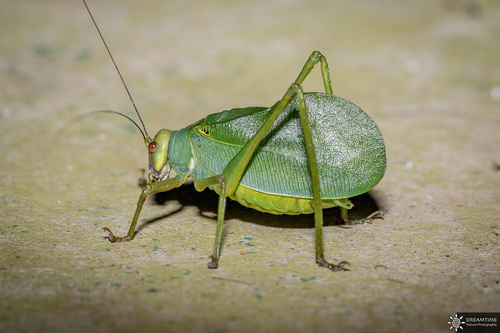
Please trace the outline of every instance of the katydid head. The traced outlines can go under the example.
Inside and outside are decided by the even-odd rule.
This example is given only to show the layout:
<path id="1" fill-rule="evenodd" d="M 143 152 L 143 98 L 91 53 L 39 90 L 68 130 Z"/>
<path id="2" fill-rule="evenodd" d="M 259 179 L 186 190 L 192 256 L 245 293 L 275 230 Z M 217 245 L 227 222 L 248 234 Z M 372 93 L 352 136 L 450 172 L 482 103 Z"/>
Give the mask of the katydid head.
<path id="1" fill-rule="evenodd" d="M 146 140 L 146 144 L 148 148 L 149 156 L 149 169 L 150 181 L 153 182 L 164 180 L 168 178 L 170 173 L 171 165 L 168 158 L 168 147 L 169 141 L 172 131 L 165 129 L 161 129 L 155 136 L 153 140 Z"/>

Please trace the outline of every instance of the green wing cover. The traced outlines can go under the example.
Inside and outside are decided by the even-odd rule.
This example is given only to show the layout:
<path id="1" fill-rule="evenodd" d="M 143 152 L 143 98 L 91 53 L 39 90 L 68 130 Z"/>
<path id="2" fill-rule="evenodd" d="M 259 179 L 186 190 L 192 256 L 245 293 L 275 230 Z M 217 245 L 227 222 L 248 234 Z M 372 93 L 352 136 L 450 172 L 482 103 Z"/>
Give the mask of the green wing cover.
<path id="1" fill-rule="evenodd" d="M 346 198 L 361 194 L 373 188 L 384 175 L 386 164 L 385 148 L 382 136 L 377 126 L 365 112 L 350 102 L 337 96 L 320 93 L 306 93 L 305 97 L 318 164 L 323 198 Z M 271 194 L 308 198 L 312 197 L 311 178 L 297 101 L 295 98 L 278 118 L 257 149 L 244 174 L 240 184 L 255 190 Z M 193 150 L 197 161 L 196 170 L 192 170 L 194 178 L 221 174 L 225 166 L 266 121 L 269 108 L 255 107 L 256 108 L 234 109 L 210 115 L 194 127 L 190 134 Z"/>

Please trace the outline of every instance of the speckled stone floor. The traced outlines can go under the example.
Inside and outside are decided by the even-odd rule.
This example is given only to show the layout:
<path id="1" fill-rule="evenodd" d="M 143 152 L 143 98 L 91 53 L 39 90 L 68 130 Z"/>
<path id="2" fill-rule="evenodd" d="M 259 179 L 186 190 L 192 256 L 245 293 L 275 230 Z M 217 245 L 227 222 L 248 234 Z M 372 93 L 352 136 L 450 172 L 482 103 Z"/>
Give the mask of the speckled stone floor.
<path id="1" fill-rule="evenodd" d="M 379 125 L 387 147 L 388 167 L 384 179 L 367 196 L 353 199 L 360 215 L 366 207 L 378 206 L 385 211 L 385 218 L 359 226 L 338 226 L 338 209 L 325 210 L 324 240 L 327 259 L 351 262 L 350 272 L 333 273 L 314 264 L 314 232 L 312 216 L 281 217 L 264 214 L 229 203 L 219 270 L 208 270 L 207 264 L 214 240 L 217 197 L 209 191 L 198 193 L 189 184 L 145 203 L 135 240 L 115 245 L 104 239 L 103 226 L 125 235 L 140 192 L 137 183 L 147 165 L 147 152 L 135 127 L 122 118 L 104 115 L 87 118 L 66 128 L 74 117 L 92 110 L 110 109 L 136 116 L 83 4 L 75 0 L 5 2 L 0 13 L 0 214 L 0 331 L 5 332 L 421 332 L 447 332 L 449 317 L 457 312 L 500 311 L 499 215 L 500 189 L 500 92 L 500 7 L 497 1 L 298 1 L 109 1 L 88 1 L 152 135 L 161 128 L 180 129 L 210 114 L 235 107 L 270 106 L 282 96 L 313 50 L 320 50 L 328 58 L 335 93 L 362 107 Z M 305 91 L 320 91 L 323 85 L 317 69 L 304 84 Z"/>

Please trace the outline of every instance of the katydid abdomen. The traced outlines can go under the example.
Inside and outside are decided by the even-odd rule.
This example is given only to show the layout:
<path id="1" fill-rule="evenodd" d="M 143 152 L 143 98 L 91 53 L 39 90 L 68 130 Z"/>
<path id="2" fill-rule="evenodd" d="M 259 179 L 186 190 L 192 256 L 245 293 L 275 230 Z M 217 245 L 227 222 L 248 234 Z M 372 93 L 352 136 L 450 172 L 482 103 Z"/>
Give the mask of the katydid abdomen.
<path id="1" fill-rule="evenodd" d="M 306 93 L 305 98 L 310 114 L 311 131 L 316 149 L 322 192 L 322 202 L 324 208 L 347 204 L 342 200 L 364 193 L 375 186 L 384 174 L 386 163 L 384 142 L 377 126 L 367 114 L 350 102 L 337 96 L 321 93 Z M 311 178 L 297 103 L 295 98 L 282 113 L 266 135 L 252 157 L 235 192 L 229 197 L 245 206 L 269 213 L 280 214 L 302 214 L 313 213 Z M 222 174 L 224 168 L 256 132 L 267 118 L 270 108 L 254 107 L 255 108 L 234 109 L 210 115 L 204 119 L 180 131 L 173 132 L 169 145 L 169 160 L 177 174 L 183 181 L 190 176 L 196 180 Z M 220 194 L 219 188 L 215 185 L 209 187 Z"/>

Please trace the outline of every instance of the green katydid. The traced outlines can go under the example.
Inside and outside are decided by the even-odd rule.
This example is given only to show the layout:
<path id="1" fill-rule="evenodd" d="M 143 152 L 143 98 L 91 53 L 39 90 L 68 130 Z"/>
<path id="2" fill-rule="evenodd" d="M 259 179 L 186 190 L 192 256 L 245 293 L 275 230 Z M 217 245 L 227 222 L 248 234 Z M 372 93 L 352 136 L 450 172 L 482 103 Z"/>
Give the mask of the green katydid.
<path id="1" fill-rule="evenodd" d="M 149 182 L 142 189 L 128 234 L 123 237 L 117 237 L 105 226 L 110 242 L 130 241 L 134 238 L 136 225 L 145 200 L 149 195 L 171 190 L 182 185 L 191 176 L 196 190 L 202 191 L 208 187 L 219 195 L 215 245 L 208 267 L 217 269 L 221 251 L 222 233 L 227 197 L 247 207 L 274 214 L 314 214 L 316 237 L 316 264 L 334 271 L 346 270 L 346 260 L 334 265 L 324 258 L 322 237 L 323 209 L 339 206 L 343 220 L 348 221 L 348 210 L 354 207 L 349 198 L 362 194 L 376 186 L 384 175 L 386 166 L 386 152 L 382 136 L 376 124 L 363 110 L 343 98 L 333 95 L 327 62 L 320 52 L 316 51 L 311 54 L 297 78 L 278 102 L 271 107 L 254 107 L 233 109 L 213 114 L 179 131 L 161 130 L 151 139 L 129 93 L 130 98 L 145 132 L 134 122 L 143 135 L 149 156 Z M 325 93 L 304 93 L 300 86 L 317 63 L 320 63 Z M 121 75 L 89 9 L 85 3 L 90 15 L 122 80 Z M 172 168 L 177 175 L 170 178 Z"/>

